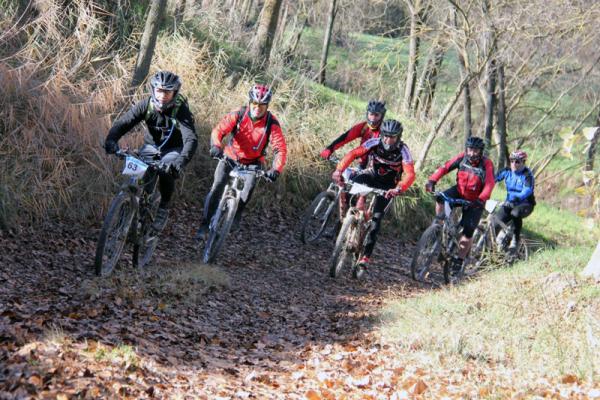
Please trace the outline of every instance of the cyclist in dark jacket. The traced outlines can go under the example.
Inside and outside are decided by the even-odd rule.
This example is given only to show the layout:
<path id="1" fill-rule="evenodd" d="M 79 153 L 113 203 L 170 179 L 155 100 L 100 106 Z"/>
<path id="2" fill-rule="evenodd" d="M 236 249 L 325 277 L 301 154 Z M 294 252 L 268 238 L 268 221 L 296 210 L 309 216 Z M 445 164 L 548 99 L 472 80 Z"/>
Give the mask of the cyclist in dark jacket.
<path id="1" fill-rule="evenodd" d="M 412 157 L 407 145 L 401 139 L 403 128 L 401 123 L 395 120 L 385 120 L 381 125 L 381 136 L 377 138 L 372 138 L 346 154 L 338 164 L 331 178 L 341 186 L 344 182 L 343 173 L 354 160 L 366 157 L 369 165 L 351 178 L 353 182 L 364 184 L 371 187 L 386 190 L 385 196 L 376 195 L 372 218 L 373 227 L 366 240 L 364 255 L 358 262 L 359 268 L 366 270 L 374 248 L 385 210 L 391 199 L 403 193 L 411 186 L 415 179 L 414 164 Z M 357 202 L 357 208 L 365 208 L 365 199 L 362 195 Z M 340 197 L 340 203 L 348 199 Z"/>
<path id="2" fill-rule="evenodd" d="M 497 183 L 504 180 L 507 191 L 507 196 L 505 201 L 496 216 L 504 223 L 508 223 L 512 218 L 514 225 L 514 235 L 509 246 L 509 250 L 517 250 L 523 223 L 523 219 L 531 214 L 536 203 L 534 195 L 534 177 L 530 169 L 525 164 L 527 157 L 527 152 L 520 150 L 513 151 L 509 157 L 510 163 L 510 168 L 506 168 L 499 172 L 495 179 Z"/>
<path id="3" fill-rule="evenodd" d="M 176 74 L 166 71 L 159 71 L 150 78 L 151 95 L 133 105 L 122 117 L 115 121 L 107 136 L 105 143 L 105 149 L 108 154 L 115 154 L 119 149 L 118 140 L 136 126 L 139 122 L 145 121 L 147 128 L 144 137 L 144 144 L 140 150 L 142 158 L 151 156 L 158 151 L 160 155 L 161 163 L 164 167 L 159 172 L 159 188 L 161 199 L 153 227 L 160 232 L 167 223 L 169 204 L 175 189 L 175 182 L 196 151 L 198 139 L 195 131 L 194 118 L 189 108 L 186 100 L 179 92 L 181 85 L 181 80 Z"/>
<path id="4" fill-rule="evenodd" d="M 366 120 L 360 122 L 351 127 L 350 129 L 342 134 L 321 151 L 320 156 L 325 159 L 329 159 L 333 152 L 348 143 L 356 139 L 360 138 L 360 145 L 370 139 L 379 137 L 380 130 L 380 126 L 384 118 L 386 111 L 385 102 L 376 100 L 370 100 L 367 106 L 366 116 Z M 361 158 L 360 167 L 365 168 L 367 161 L 367 156 Z"/>
<path id="5" fill-rule="evenodd" d="M 466 140 L 466 150 L 447 162 L 431 175 L 425 187 L 426 191 L 431 192 L 435 191 L 435 185 L 444 175 L 457 168 L 457 184 L 444 192 L 448 197 L 465 199 L 472 202 L 472 206 L 463 207 L 461 224 L 463 228 L 462 235 L 459 241 L 459 249 L 458 256 L 452 259 L 452 268 L 454 272 L 459 271 L 472 245 L 474 231 L 478 224 L 482 214 L 485 203 L 490 197 L 495 183 L 492 161 L 483 155 L 485 144 L 482 138 L 472 136 Z M 436 199 L 436 216 L 444 213 L 444 199 Z"/>

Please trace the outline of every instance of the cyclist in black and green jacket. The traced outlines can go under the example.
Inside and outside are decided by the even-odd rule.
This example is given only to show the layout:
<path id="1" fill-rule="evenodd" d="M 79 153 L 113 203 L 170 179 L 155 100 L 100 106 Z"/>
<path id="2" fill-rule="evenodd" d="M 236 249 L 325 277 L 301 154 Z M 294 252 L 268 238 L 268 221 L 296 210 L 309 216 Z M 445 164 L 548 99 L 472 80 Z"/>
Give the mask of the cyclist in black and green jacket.
<path id="1" fill-rule="evenodd" d="M 146 121 L 147 129 L 144 136 L 144 144 L 140 150 L 141 158 L 150 157 L 159 152 L 163 167 L 159 173 L 159 188 L 161 195 L 161 200 L 153 227 L 159 231 L 163 229 L 167 222 L 169 204 L 175 189 L 175 181 L 181 174 L 184 168 L 188 164 L 196 150 L 198 141 L 194 125 L 194 118 L 189 108 L 186 100 L 179 92 L 181 85 L 181 80 L 176 74 L 166 71 L 159 71 L 150 78 L 151 96 L 136 103 L 120 118 L 113 125 L 109 132 L 105 142 L 105 149 L 108 154 L 115 154 L 119 149 L 118 140 L 142 121 Z"/>

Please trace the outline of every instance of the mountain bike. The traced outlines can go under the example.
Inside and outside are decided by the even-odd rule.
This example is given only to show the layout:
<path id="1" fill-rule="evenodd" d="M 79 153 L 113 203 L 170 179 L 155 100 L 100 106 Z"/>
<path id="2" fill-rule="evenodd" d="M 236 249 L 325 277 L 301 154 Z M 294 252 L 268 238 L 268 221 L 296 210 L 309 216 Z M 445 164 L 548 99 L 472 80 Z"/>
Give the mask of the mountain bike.
<path id="1" fill-rule="evenodd" d="M 254 175 L 257 179 L 262 178 L 269 181 L 266 177 L 265 172 L 259 165 L 243 165 L 224 157 L 216 159 L 223 160 L 232 164 L 233 168 L 229 174 L 229 180 L 225 187 L 217 208 L 209 223 L 208 237 L 205 243 L 203 255 L 203 262 L 207 264 L 213 262 L 224 242 L 232 226 L 238 207 L 241 197 L 245 180 L 244 177 L 248 175 Z"/>
<path id="2" fill-rule="evenodd" d="M 358 262 L 363 255 L 365 245 L 365 241 L 372 227 L 371 217 L 372 217 L 375 200 L 376 195 L 384 196 L 387 191 L 374 188 L 361 184 L 353 182 L 349 180 L 346 188 L 351 196 L 348 203 L 352 205 L 357 196 L 365 196 L 372 195 L 369 204 L 366 210 L 360 208 L 355 205 L 350 207 L 346 213 L 339 232 L 336 241 L 329 264 L 329 273 L 331 277 L 336 278 L 346 266 L 352 266 L 352 274 L 353 278 L 360 279 L 364 273 L 363 269 L 359 268 Z M 384 215 L 389 208 L 393 201 L 390 201 L 384 211 Z"/>
<path id="3" fill-rule="evenodd" d="M 325 191 L 319 193 L 304 212 L 302 217 L 300 229 L 300 239 L 305 244 L 314 243 L 327 232 L 332 232 L 333 237 L 338 218 L 339 209 L 338 204 L 341 191 L 340 186 L 332 182 Z M 329 160 L 333 165 L 337 165 L 339 159 L 331 156 Z"/>
<path id="4" fill-rule="evenodd" d="M 452 257 L 457 254 L 459 247 L 459 240 L 462 230 L 460 223 L 462 212 L 461 206 L 469 206 L 473 203 L 467 200 L 452 198 L 441 192 L 435 192 L 434 195 L 440 197 L 444 200 L 444 213 L 435 217 L 433 222 L 422 234 L 417 244 L 411 263 L 411 275 L 413 279 L 424 282 L 430 278 L 432 271 L 431 266 L 436 261 L 441 263 L 443 270 L 443 275 L 445 283 L 450 283 L 452 279 L 452 275 L 450 270 Z M 464 272 L 464 263 L 462 269 L 453 275 L 456 280 L 460 279 Z"/>
<path id="5" fill-rule="evenodd" d="M 514 236 L 514 224 L 512 220 L 505 224 L 497 217 L 497 213 L 504 204 L 495 200 L 487 200 L 485 207 L 487 213 L 486 217 L 482 219 L 475 232 L 470 257 L 473 261 L 474 265 L 479 266 L 483 265 L 487 263 L 492 263 L 502 257 L 504 262 L 511 264 L 518 260 L 527 260 L 529 256 L 529 250 L 525 240 L 522 237 L 516 249 L 510 249 L 509 245 Z"/>
<path id="6" fill-rule="evenodd" d="M 121 186 L 120 191 L 113 199 L 104 220 L 97 243 L 95 258 L 95 273 L 99 276 L 108 276 L 117 264 L 126 243 L 133 243 L 133 265 L 139 268 L 147 266 L 150 261 L 158 242 L 158 233 L 152 226 L 160 201 L 160 194 L 157 190 L 158 173 L 161 169 L 159 152 L 147 157 L 140 157 L 137 151 L 119 150 L 115 156 L 125 160 L 125 164 L 122 174 L 128 178 Z"/>

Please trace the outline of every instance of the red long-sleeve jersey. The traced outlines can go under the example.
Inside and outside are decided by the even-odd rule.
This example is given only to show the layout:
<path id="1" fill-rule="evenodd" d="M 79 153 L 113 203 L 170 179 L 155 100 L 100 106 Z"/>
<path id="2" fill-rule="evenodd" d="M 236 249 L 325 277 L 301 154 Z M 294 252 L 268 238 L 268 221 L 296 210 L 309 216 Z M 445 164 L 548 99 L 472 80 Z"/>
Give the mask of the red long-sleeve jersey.
<path id="1" fill-rule="evenodd" d="M 279 123 L 275 116 L 271 113 L 271 124 L 270 135 L 266 136 L 267 113 L 261 118 L 253 122 L 249 115 L 249 109 L 246 109 L 239 124 L 239 129 L 235 134 L 231 143 L 225 147 L 224 152 L 227 156 L 243 164 L 249 164 L 257 162 L 264 162 L 264 158 L 266 147 L 270 144 L 274 155 L 273 164 L 273 168 L 281 173 L 286 162 L 287 156 L 287 146 Z M 211 133 L 211 143 L 216 146 L 223 147 L 223 139 L 228 135 L 233 132 L 236 126 L 238 117 L 238 109 L 226 115 L 213 129 Z"/>
<path id="2" fill-rule="evenodd" d="M 436 182 L 449 172 L 458 168 L 457 177 L 457 188 L 460 195 L 465 199 L 471 201 L 478 199 L 484 201 L 489 199 L 495 184 L 493 165 L 492 161 L 486 157 L 482 158 L 477 165 L 473 166 L 467 160 L 463 151 L 438 169 L 430 176 L 429 180 Z"/>

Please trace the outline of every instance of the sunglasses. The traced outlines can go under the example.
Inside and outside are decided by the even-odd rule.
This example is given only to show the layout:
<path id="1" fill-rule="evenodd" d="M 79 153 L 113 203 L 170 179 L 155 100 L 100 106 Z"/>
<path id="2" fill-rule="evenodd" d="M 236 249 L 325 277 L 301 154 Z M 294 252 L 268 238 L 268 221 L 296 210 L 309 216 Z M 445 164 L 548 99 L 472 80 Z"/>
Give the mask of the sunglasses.
<path id="1" fill-rule="evenodd" d="M 522 164 L 523 162 L 523 161 L 516 159 L 510 159 L 510 162 L 516 164 Z"/>
<path id="2" fill-rule="evenodd" d="M 268 104 L 266 103 L 260 103 L 253 101 L 252 102 L 251 100 L 250 105 L 255 106 L 264 106 L 262 105 L 266 106 Z"/>

